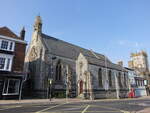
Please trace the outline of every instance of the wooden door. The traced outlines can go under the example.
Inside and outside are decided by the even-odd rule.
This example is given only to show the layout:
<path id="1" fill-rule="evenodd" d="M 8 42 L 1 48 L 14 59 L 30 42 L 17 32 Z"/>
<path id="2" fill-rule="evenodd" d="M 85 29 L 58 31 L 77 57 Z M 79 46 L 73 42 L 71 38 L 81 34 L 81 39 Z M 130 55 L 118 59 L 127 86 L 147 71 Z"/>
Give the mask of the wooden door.
<path id="1" fill-rule="evenodd" d="M 80 84 L 80 94 L 83 93 L 83 81 L 81 79 Z"/>

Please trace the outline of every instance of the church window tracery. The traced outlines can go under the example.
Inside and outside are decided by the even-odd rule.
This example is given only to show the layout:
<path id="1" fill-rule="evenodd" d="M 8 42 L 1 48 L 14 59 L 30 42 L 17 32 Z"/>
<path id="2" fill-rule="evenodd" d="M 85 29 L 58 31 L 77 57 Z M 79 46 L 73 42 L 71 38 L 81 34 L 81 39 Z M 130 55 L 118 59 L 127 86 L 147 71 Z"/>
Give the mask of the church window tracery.
<path id="1" fill-rule="evenodd" d="M 98 71 L 98 78 L 99 86 L 102 87 L 103 86 L 102 83 L 102 71 L 101 67 Z"/>
<path id="2" fill-rule="evenodd" d="M 56 78 L 54 78 L 58 81 L 60 81 L 62 76 L 62 69 L 61 62 L 59 60 L 58 63 L 56 67 Z"/>

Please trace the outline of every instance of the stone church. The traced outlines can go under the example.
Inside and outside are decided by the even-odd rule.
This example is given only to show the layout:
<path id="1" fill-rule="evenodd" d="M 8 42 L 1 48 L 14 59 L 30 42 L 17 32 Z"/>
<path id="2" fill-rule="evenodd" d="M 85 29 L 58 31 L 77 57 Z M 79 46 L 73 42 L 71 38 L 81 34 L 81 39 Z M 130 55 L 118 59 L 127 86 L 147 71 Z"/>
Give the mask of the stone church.
<path id="1" fill-rule="evenodd" d="M 72 98 L 77 97 L 85 99 L 108 98 L 113 98 L 126 97 L 128 90 L 128 80 L 127 71 L 121 66 L 113 63 L 105 56 L 101 54 L 95 52 L 69 43 L 53 37 L 45 34 L 42 31 L 42 21 L 40 16 L 37 16 L 35 20 L 33 33 L 32 38 L 27 51 L 25 61 L 25 70 L 28 74 L 28 94 L 33 97 L 38 98 L 48 98 L 51 92 L 52 97 L 64 97 L 66 96 Z"/>

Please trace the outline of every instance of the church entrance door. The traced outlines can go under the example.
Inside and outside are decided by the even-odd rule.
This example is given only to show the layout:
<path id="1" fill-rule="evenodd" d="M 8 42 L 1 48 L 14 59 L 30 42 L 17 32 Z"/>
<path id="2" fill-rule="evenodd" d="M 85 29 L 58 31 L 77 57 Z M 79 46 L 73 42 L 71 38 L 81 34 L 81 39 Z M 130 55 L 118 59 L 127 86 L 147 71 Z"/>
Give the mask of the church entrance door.
<path id="1" fill-rule="evenodd" d="M 81 79 L 80 84 L 80 94 L 84 93 L 83 92 L 83 81 Z"/>

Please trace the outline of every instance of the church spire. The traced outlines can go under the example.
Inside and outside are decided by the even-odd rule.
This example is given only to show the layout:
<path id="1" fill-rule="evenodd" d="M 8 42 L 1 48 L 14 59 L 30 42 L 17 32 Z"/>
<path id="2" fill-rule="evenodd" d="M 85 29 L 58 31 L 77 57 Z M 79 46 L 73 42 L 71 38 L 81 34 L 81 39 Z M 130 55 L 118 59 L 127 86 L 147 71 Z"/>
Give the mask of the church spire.
<path id="1" fill-rule="evenodd" d="M 40 16 L 38 16 L 35 18 L 34 31 L 36 31 L 40 33 L 42 32 L 42 21 Z"/>

